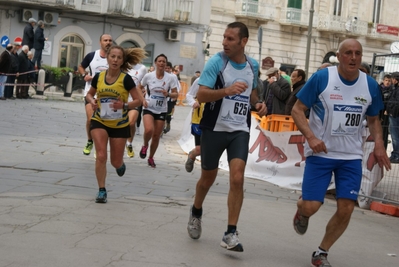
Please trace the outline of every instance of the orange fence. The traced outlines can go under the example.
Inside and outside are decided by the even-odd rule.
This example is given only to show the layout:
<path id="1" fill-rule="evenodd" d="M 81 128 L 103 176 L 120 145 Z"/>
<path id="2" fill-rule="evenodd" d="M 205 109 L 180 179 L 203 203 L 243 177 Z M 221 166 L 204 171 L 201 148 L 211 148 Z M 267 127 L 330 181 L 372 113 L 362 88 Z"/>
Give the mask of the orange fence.
<path id="1" fill-rule="evenodd" d="M 180 82 L 180 86 L 181 86 L 177 101 L 177 105 L 180 106 L 184 106 L 184 105 L 183 101 L 185 100 L 188 89 L 188 86 L 186 82 Z"/>

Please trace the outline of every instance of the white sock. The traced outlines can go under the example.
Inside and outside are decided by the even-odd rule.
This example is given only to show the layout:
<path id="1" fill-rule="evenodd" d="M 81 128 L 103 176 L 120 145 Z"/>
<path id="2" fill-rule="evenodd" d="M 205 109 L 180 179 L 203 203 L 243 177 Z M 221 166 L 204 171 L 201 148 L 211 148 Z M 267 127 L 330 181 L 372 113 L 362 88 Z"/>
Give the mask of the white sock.
<path id="1" fill-rule="evenodd" d="M 318 248 L 316 251 L 315 256 L 318 256 L 320 254 L 328 254 L 328 251 L 326 251 L 322 249 L 319 247 Z"/>
<path id="2" fill-rule="evenodd" d="M 132 145 L 132 143 L 127 141 L 126 144 L 128 146 Z"/>

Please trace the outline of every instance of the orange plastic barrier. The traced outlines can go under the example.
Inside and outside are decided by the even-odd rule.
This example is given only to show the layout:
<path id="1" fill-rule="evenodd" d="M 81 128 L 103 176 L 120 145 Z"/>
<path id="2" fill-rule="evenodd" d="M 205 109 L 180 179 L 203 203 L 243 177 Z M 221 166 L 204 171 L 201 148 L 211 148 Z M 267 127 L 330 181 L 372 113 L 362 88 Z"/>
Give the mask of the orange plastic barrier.
<path id="1" fill-rule="evenodd" d="M 180 82 L 180 86 L 181 86 L 177 101 L 177 105 L 180 106 L 184 106 L 184 105 L 183 101 L 185 100 L 188 89 L 188 86 L 186 82 Z"/>

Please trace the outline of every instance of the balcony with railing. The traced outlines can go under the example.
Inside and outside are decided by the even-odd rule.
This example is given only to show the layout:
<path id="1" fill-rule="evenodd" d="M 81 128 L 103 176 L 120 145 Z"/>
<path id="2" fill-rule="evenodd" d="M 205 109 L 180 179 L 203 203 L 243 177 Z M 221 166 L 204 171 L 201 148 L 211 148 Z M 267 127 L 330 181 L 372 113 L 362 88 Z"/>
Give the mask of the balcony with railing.
<path id="1" fill-rule="evenodd" d="M 180 24 L 188 24 L 192 23 L 192 15 L 194 10 L 200 10 L 201 1 L 189 0 L 29 0 L 31 1 L 25 0 L 13 1 L 11 0 L 12 4 L 18 4 L 22 5 L 29 2 L 31 4 L 35 3 L 40 6 L 45 5 L 51 7 L 66 9 L 78 12 L 81 11 L 94 14 L 109 14 L 110 16 L 121 15 L 124 17 L 130 17 L 139 18 L 145 20 L 152 20 Z M 209 12 L 211 10 L 209 6 Z"/>
<path id="2" fill-rule="evenodd" d="M 341 16 L 330 15 L 326 14 L 318 14 L 318 18 L 317 29 L 320 31 L 324 31 L 333 32 L 351 35 L 362 36 L 366 36 L 368 31 L 368 25 L 367 21 L 362 21 L 355 17 L 351 17 L 345 18 Z"/>
<path id="3" fill-rule="evenodd" d="M 248 19 L 253 19 L 262 21 L 275 20 L 277 19 L 278 13 L 276 6 L 264 3 L 260 1 L 248 0 L 238 0 L 236 1 L 235 12 L 235 16 L 238 17 L 244 17 Z"/>
<path id="4" fill-rule="evenodd" d="M 285 25 L 289 25 L 303 27 L 308 27 L 309 23 L 309 11 L 307 10 L 305 11 L 301 9 L 293 8 L 281 8 L 280 15 L 279 23 Z M 317 20 L 315 15 L 314 14 L 313 21 L 313 26 Z"/>

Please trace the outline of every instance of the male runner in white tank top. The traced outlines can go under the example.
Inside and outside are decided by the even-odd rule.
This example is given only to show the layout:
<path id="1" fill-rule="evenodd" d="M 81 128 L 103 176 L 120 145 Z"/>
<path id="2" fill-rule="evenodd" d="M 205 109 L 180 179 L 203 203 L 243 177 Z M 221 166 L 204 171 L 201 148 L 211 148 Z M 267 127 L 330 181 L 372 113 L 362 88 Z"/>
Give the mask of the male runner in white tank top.
<path id="1" fill-rule="evenodd" d="M 100 49 L 93 52 L 88 53 L 78 67 L 78 71 L 83 77 L 86 82 L 84 93 L 84 98 L 91 87 L 91 81 L 95 74 L 108 69 L 108 65 L 106 57 L 106 53 L 113 43 L 111 35 L 107 34 L 102 34 L 100 37 Z M 93 112 L 91 105 L 85 100 L 86 121 L 86 131 L 88 140 L 86 145 L 83 150 L 83 155 L 90 155 L 91 151 L 93 147 L 93 142 L 90 131 L 90 123 Z"/>

